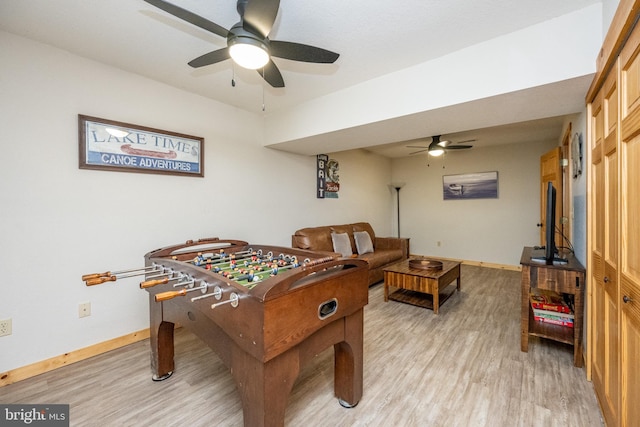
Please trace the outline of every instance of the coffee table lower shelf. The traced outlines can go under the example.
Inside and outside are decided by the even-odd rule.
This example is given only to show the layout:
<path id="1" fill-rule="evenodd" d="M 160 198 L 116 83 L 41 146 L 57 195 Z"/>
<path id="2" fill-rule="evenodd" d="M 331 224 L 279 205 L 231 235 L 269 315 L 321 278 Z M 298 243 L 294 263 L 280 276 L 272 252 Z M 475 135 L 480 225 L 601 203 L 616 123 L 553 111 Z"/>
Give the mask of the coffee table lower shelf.
<path id="1" fill-rule="evenodd" d="M 433 301 L 433 295 L 405 289 L 399 289 L 389 294 L 388 299 L 396 301 L 433 310 L 434 306 Z M 439 307 L 456 291 L 456 287 L 452 287 L 447 291 L 439 293 Z"/>

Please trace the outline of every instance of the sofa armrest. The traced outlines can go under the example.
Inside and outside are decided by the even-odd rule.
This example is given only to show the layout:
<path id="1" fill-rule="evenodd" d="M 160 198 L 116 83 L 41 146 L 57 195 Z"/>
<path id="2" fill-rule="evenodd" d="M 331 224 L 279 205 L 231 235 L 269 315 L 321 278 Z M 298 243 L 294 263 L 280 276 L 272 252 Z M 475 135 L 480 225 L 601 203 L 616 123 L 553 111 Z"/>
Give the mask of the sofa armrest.
<path id="1" fill-rule="evenodd" d="M 374 248 L 377 249 L 402 249 L 403 254 L 403 258 L 408 258 L 410 253 L 409 246 L 409 238 L 403 238 L 381 237 L 375 237 Z"/>

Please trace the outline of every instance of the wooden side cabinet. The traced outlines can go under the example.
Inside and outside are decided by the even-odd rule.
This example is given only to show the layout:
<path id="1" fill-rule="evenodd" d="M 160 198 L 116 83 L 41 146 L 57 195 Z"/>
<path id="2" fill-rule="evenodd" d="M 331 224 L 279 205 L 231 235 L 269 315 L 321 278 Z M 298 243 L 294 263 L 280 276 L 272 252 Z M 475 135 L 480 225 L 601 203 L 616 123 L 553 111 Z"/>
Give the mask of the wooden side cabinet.
<path id="1" fill-rule="evenodd" d="M 543 263 L 531 260 L 531 256 L 541 256 L 540 251 L 536 251 L 531 247 L 524 247 L 520 262 L 522 266 L 521 293 L 521 351 L 528 352 L 529 336 L 534 336 L 574 345 L 574 366 L 583 367 L 582 344 L 582 335 L 585 281 L 585 269 L 572 254 L 562 254 L 568 258 L 568 264 L 556 265 L 547 265 Z M 574 301 L 574 328 L 534 321 L 533 312 L 530 306 L 530 292 L 532 288 L 546 289 L 560 293 L 573 295 Z"/>

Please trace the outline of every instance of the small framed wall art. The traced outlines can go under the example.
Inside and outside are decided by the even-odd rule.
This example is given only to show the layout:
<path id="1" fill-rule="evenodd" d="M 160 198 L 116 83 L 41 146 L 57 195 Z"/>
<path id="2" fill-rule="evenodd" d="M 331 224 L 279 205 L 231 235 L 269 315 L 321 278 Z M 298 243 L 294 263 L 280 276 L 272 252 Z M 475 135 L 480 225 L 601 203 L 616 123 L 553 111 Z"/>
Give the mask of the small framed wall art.
<path id="1" fill-rule="evenodd" d="M 200 177 L 204 177 L 204 138 L 88 116 L 79 115 L 79 168 L 84 169 L 91 169 L 160 174 L 182 175 Z"/>

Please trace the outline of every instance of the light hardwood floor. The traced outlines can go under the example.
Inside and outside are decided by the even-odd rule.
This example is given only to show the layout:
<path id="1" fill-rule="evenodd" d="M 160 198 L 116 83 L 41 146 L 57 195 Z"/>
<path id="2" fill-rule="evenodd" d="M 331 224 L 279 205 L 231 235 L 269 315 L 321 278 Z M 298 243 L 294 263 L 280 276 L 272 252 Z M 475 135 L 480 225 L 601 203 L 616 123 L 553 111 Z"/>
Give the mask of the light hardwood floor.
<path id="1" fill-rule="evenodd" d="M 304 368 L 293 389 L 286 412 L 286 426 L 563 426 L 603 426 L 591 382 L 586 381 L 584 369 L 574 368 L 571 347 L 544 340 L 531 338 L 528 354 L 520 352 L 520 273 L 472 266 L 462 266 L 462 291 L 452 296 L 435 316 L 432 311 L 395 302 L 384 303 L 382 283 L 370 287 L 370 299 L 365 311 L 365 345 L 364 396 L 357 407 L 350 409 L 342 408 L 333 395 L 333 349 L 322 352 Z M 240 401 L 230 373 L 208 347 L 183 328 L 176 332 L 176 370 L 171 378 L 163 382 L 151 382 L 147 340 L 1 388 L 0 403 L 69 403 L 71 426 L 243 426 Z"/>

